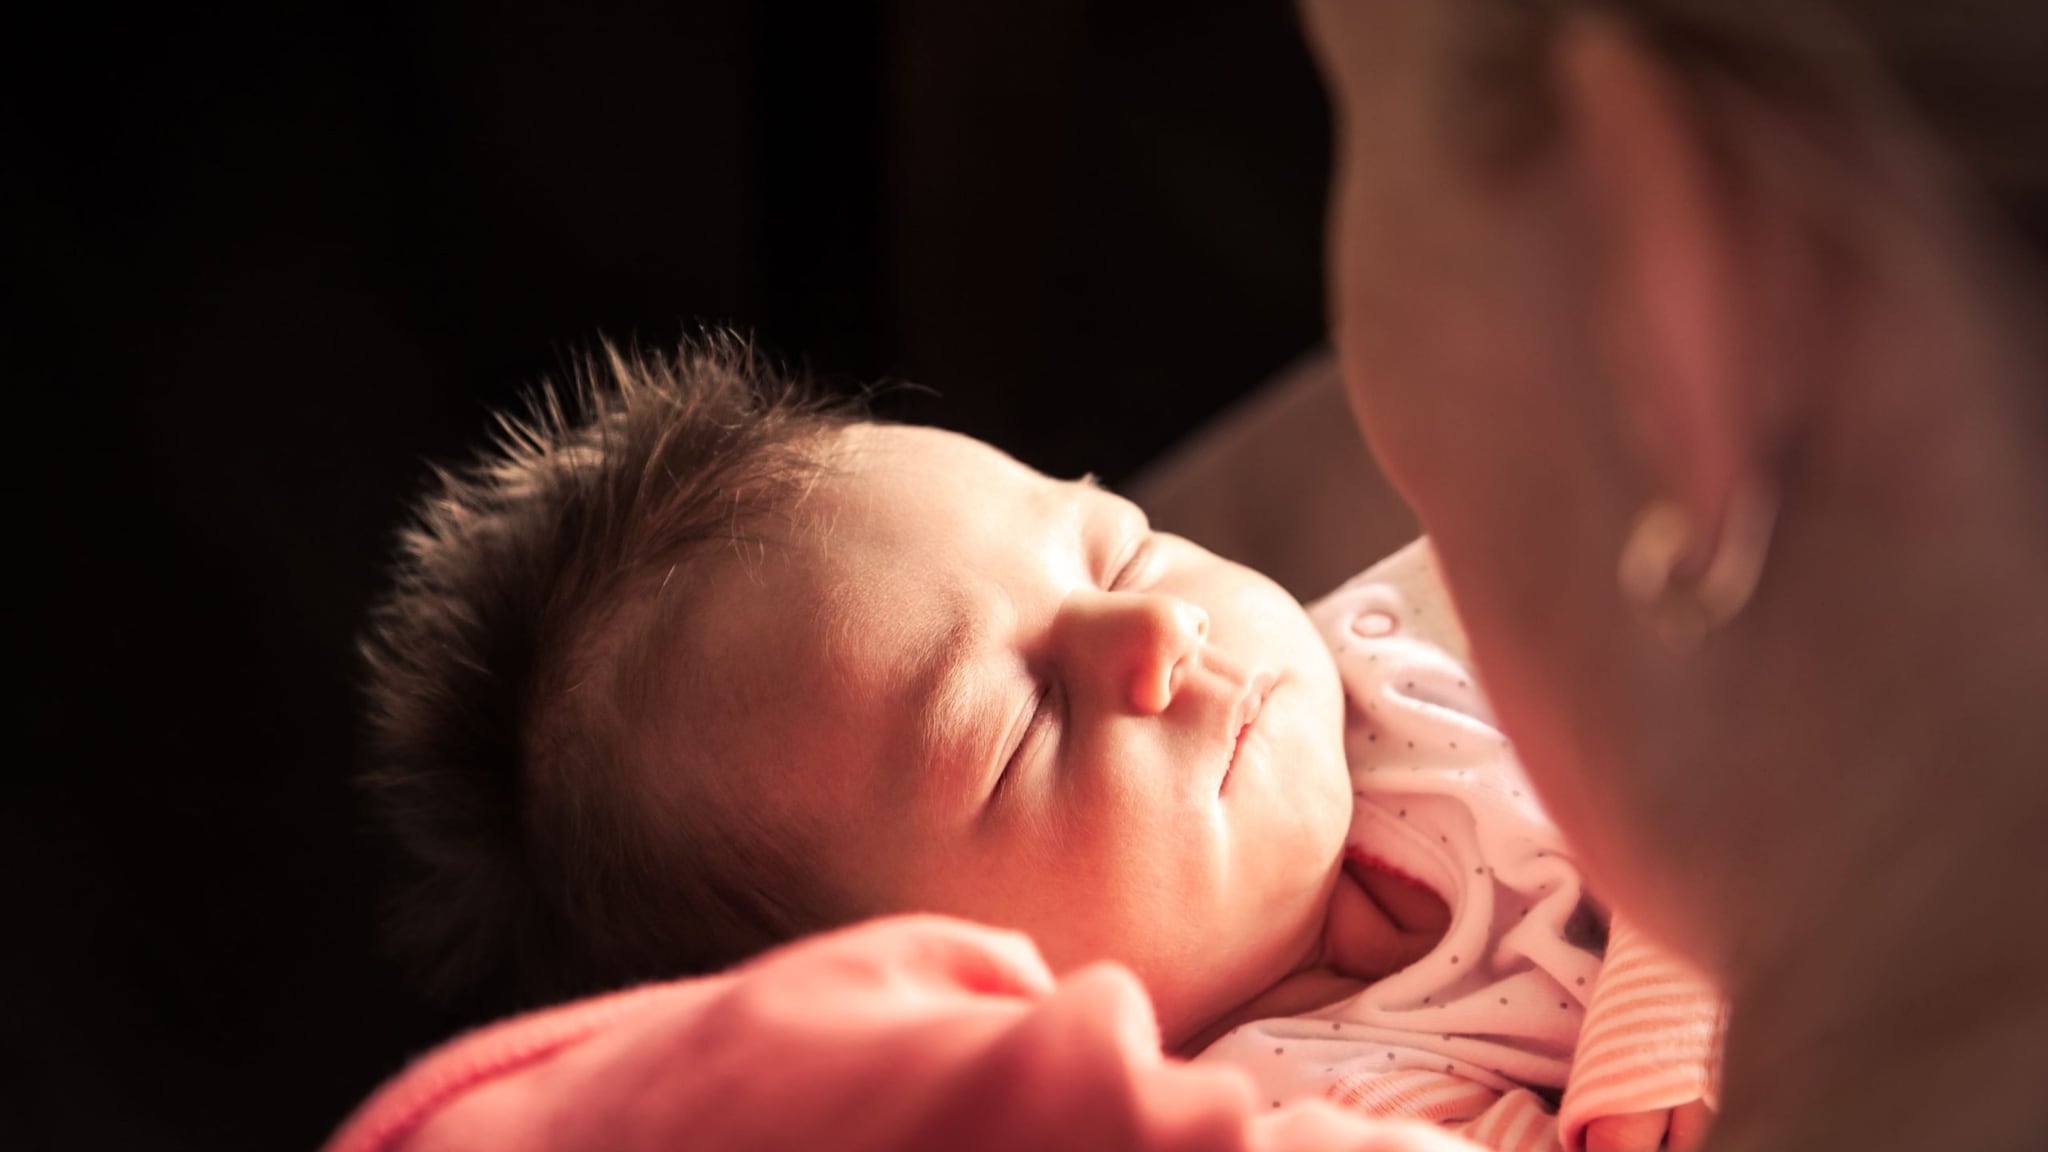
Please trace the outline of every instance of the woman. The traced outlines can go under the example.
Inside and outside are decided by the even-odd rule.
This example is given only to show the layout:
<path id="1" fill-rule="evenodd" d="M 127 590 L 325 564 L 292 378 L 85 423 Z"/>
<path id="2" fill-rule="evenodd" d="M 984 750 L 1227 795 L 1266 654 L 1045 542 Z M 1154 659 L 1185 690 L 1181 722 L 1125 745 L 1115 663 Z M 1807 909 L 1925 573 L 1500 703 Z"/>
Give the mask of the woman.
<path id="1" fill-rule="evenodd" d="M 1436 541 L 1493 695 L 1555 812 L 1614 901 L 1726 980 L 1736 1005 L 1716 1148 L 2038 1148 L 2048 1144 L 2048 977 L 2048 856 L 2031 850 L 2048 818 L 2048 442 L 2048 374 L 2041 329 L 2048 32 L 2040 5 L 1815 0 L 1614 0 L 1600 5 L 1501 0 L 1310 0 L 1307 24 L 1338 109 L 1340 170 L 1331 241 L 1336 336 L 1361 424 Z M 1126 974 L 1098 968 L 1055 983 L 1024 941 L 969 926 L 914 919 L 876 924 L 775 953 L 726 977 L 658 986 L 520 1021 L 430 1057 L 364 1108 L 334 1147 L 842 1147 L 1453 1148 L 1455 1140 L 1305 1104 L 1269 1111 L 1224 1073 L 1163 1062 L 1142 994 Z"/>
<path id="2" fill-rule="evenodd" d="M 1612 897 L 1723 977 L 1735 1002 L 1721 1143 L 1726 1147 L 2043 1147 L 2048 1135 L 2038 1087 L 2048 1048 L 2048 998 L 2037 962 L 2048 939 L 2048 857 L 2034 848 L 2048 815 L 2048 401 L 2040 239 L 2048 235 L 2048 20 L 2041 5 L 1640 1 L 1592 5 L 1314 0 L 1306 15 L 1339 112 L 1341 161 L 1331 242 L 1336 338 L 1360 424 L 1434 539 L 1501 713 L 1559 821 Z"/>

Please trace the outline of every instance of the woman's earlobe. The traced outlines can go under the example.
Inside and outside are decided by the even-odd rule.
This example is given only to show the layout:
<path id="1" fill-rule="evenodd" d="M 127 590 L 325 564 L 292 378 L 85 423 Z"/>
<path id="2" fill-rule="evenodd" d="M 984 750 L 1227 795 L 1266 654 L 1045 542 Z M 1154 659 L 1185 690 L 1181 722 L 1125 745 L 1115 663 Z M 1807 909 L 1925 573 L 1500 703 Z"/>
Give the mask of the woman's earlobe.
<path id="1" fill-rule="evenodd" d="M 1773 489 L 1752 483 L 1737 486 L 1723 519 L 1711 533 L 1700 531 L 1674 502 L 1655 500 L 1638 516 L 1622 546 L 1618 562 L 1617 580 L 1624 599 L 1641 615 L 1669 648 L 1681 654 L 1690 653 L 1709 633 L 1730 623 L 1746 608 L 1761 581 L 1776 524 L 1778 493 Z"/>

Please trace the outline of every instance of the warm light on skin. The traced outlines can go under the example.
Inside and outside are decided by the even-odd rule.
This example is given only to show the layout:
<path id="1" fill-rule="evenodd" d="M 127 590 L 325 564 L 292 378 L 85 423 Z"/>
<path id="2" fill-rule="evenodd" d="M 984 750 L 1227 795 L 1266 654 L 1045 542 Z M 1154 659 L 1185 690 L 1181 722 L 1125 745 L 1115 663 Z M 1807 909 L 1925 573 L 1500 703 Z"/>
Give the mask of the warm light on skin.
<path id="1" fill-rule="evenodd" d="M 929 429 L 865 425 L 845 432 L 788 538 L 714 575 L 703 630 L 686 641 L 717 674 L 713 714 L 749 716 L 746 726 L 717 726 L 705 737 L 723 763 L 749 766 L 699 781 L 714 805 L 812 844 L 819 873 L 871 911 L 940 911 L 1029 932 L 1057 970 L 1110 958 L 1132 967 L 1154 996 L 1170 1046 L 1318 962 L 1350 812 L 1341 691 L 1330 656 L 1299 603 L 1265 577 L 1149 527 L 1137 507 L 1091 483 L 1053 481 L 976 440 Z M 1250 698 L 1262 700 L 1253 726 L 1241 725 Z"/>

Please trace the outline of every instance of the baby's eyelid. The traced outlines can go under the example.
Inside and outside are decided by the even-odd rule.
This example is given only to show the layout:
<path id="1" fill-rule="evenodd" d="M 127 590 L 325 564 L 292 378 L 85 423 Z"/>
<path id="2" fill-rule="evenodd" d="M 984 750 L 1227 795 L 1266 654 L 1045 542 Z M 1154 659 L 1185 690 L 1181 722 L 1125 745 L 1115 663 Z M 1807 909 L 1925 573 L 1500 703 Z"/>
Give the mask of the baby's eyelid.
<path id="1" fill-rule="evenodd" d="M 1154 535 L 1148 526 L 1136 536 L 1106 586 L 1109 591 L 1121 590 L 1133 582 L 1140 574 L 1151 553 Z"/>
<path id="2" fill-rule="evenodd" d="M 1061 681 L 1056 677 L 1041 683 L 1031 718 L 1023 738 L 1019 743 L 1015 756 L 1020 765 L 1028 764 L 1031 760 L 1057 756 L 1066 726 L 1068 695 Z"/>
<path id="3" fill-rule="evenodd" d="M 1024 722 L 1006 751 L 1005 757 L 991 789 L 991 798 L 1001 793 L 1032 744 L 1034 737 L 1045 719 L 1052 693 L 1050 685 L 1041 682 L 1036 686 L 1028 709 L 1024 714 Z"/>

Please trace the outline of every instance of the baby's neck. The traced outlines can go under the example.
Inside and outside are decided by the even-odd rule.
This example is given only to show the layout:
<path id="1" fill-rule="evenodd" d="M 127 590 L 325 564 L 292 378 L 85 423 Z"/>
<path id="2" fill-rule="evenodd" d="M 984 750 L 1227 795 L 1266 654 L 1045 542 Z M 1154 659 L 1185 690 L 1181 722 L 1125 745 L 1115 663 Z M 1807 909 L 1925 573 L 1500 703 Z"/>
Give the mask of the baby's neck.
<path id="1" fill-rule="evenodd" d="M 1316 948 L 1288 975 L 1202 1029 L 1175 1050 L 1178 1055 L 1193 1057 L 1236 1027 L 1254 1020 L 1302 1015 L 1350 997 L 1371 984 L 1419 960 L 1440 940 L 1450 921 L 1446 904 L 1433 894 L 1405 880 L 1355 859 L 1347 859 L 1336 881 Z"/>

